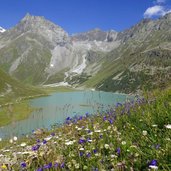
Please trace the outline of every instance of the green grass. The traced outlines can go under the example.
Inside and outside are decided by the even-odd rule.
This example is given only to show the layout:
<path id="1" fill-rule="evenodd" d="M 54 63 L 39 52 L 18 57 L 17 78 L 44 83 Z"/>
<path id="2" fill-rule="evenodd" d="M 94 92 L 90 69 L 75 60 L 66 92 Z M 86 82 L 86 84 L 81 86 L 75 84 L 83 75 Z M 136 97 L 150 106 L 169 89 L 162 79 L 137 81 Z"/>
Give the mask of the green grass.
<path id="1" fill-rule="evenodd" d="M 40 134 L 32 135 L 28 138 L 19 140 L 12 144 L 8 144 L 6 139 L 6 147 L 4 147 L 4 141 L 2 141 L 0 145 L 2 149 L 0 152 L 2 156 L 0 159 L 0 163 L 5 164 L 15 170 L 21 170 L 21 162 L 26 162 L 26 170 L 34 171 L 46 165 L 52 168 L 48 170 L 86 170 L 88 171 L 97 169 L 101 171 L 105 170 L 128 171 L 133 170 L 138 171 L 155 170 L 149 168 L 150 162 L 157 163 L 156 166 L 159 171 L 167 171 L 171 170 L 171 130 L 165 126 L 171 124 L 171 90 L 167 90 L 162 92 L 149 93 L 145 95 L 146 99 L 139 99 L 134 103 L 127 103 L 121 106 L 119 105 L 114 112 L 113 108 L 101 114 L 98 113 L 94 116 L 78 117 L 68 120 L 68 124 L 64 124 L 63 126 L 57 128 L 53 127 L 50 131 L 43 130 Z M 3 162 L 4 158 L 3 155 L 9 157 L 11 162 L 14 161 L 12 166 L 7 162 Z M 30 148 L 35 147 L 39 145 L 37 150 L 33 152 Z M 37 138 L 42 143 L 45 139 L 44 144 L 36 143 Z M 23 142 L 27 143 L 25 147 L 19 146 Z M 58 164 L 57 168 L 53 165 Z M 52 137 L 51 133 L 55 133 Z M 62 167 L 64 163 L 64 169 Z M 15 160 L 13 157 L 15 155 Z"/>
<path id="2" fill-rule="evenodd" d="M 0 126 L 3 126 L 11 123 L 17 121 L 21 120 L 26 119 L 33 110 L 34 109 L 30 107 L 28 101 L 23 101 L 19 103 L 15 103 L 7 106 L 2 107 L 0 111 Z"/>

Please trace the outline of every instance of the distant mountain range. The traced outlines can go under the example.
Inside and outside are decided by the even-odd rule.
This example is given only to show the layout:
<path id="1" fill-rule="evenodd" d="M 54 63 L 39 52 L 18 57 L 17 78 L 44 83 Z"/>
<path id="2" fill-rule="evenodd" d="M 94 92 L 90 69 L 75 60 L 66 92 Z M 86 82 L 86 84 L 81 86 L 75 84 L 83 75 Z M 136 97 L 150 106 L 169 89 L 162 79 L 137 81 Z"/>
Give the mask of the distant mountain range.
<path id="1" fill-rule="evenodd" d="M 111 30 L 106 32 L 99 29 L 95 29 L 88 32 L 70 35 L 60 27 L 42 17 L 34 16 L 27 14 L 15 27 L 0 34 L 0 67 L 7 73 L 24 83 L 28 83 L 32 85 L 41 85 L 48 86 L 67 85 L 100 89 L 100 90 L 115 91 L 130 93 L 139 90 L 153 88 L 160 86 L 164 87 L 170 83 L 171 77 L 171 14 L 167 14 L 163 17 L 156 20 L 145 19 L 140 22 L 131 28 L 122 32 L 118 32 Z"/>

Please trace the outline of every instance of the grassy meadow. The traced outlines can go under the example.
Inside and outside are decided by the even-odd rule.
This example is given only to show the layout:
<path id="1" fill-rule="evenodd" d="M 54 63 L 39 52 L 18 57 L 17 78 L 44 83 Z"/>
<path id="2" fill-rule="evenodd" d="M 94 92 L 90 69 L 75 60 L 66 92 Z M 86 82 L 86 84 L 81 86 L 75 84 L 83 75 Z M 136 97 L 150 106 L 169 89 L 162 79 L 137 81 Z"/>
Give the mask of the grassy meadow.
<path id="1" fill-rule="evenodd" d="M 70 118 L 71 117 L 66 118 L 66 122 L 61 127 L 53 127 L 50 131 L 42 129 L 34 130 L 32 134 L 22 138 L 13 137 L 5 140 L 1 139 L 0 146 L 0 160 L 1 170 L 19 170 L 40 171 L 48 170 L 52 171 L 61 170 L 69 170 L 73 171 L 77 170 L 98 171 L 136 171 L 159 170 L 167 171 L 171 170 L 171 94 L 171 90 L 167 90 L 160 92 L 154 92 L 150 94 L 146 94 L 143 98 L 138 98 L 133 101 L 127 102 L 123 104 L 118 103 L 114 108 L 109 109 L 102 113 L 98 113 L 94 116 L 90 115 L 86 112 L 85 116 Z"/>

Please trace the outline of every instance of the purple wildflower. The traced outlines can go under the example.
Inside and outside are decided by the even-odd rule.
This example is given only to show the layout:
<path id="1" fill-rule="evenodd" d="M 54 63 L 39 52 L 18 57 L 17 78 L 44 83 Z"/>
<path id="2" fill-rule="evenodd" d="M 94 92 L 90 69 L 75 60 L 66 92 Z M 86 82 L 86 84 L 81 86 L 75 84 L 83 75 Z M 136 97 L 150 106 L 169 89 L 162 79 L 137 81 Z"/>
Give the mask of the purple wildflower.
<path id="1" fill-rule="evenodd" d="M 110 125 L 111 124 L 113 123 L 113 119 L 110 118 L 109 121 Z"/>
<path id="2" fill-rule="evenodd" d="M 24 162 L 23 162 L 20 164 L 22 168 L 25 168 L 26 167 L 26 163 Z"/>
<path id="3" fill-rule="evenodd" d="M 91 142 L 92 141 L 90 137 L 88 137 L 87 140 L 87 142 Z"/>
<path id="4" fill-rule="evenodd" d="M 107 120 L 107 117 L 105 115 L 103 118 L 103 121 Z"/>
<path id="5" fill-rule="evenodd" d="M 48 169 L 52 168 L 52 163 L 50 163 L 48 164 L 43 167 L 44 169 Z"/>
<path id="6" fill-rule="evenodd" d="M 48 142 L 45 140 L 43 140 L 43 144 L 46 144 Z"/>
<path id="7" fill-rule="evenodd" d="M 72 118 L 69 117 L 67 117 L 66 120 L 68 121 Z"/>
<path id="8" fill-rule="evenodd" d="M 91 153 L 90 152 L 86 154 L 86 157 L 89 158 L 91 157 Z"/>
<path id="9" fill-rule="evenodd" d="M 82 144 L 86 142 L 86 140 L 84 139 L 79 139 L 79 144 Z"/>
<path id="10" fill-rule="evenodd" d="M 66 167 L 65 166 L 65 163 L 64 162 L 59 166 L 62 168 Z"/>
<path id="11" fill-rule="evenodd" d="M 86 131 L 89 133 L 91 133 L 91 130 Z"/>
<path id="12" fill-rule="evenodd" d="M 87 118 L 88 116 L 89 118 L 89 113 L 88 112 L 85 114 Z"/>
<path id="13" fill-rule="evenodd" d="M 38 168 L 37 171 L 43 171 L 43 169 L 42 168 Z"/>
<path id="14" fill-rule="evenodd" d="M 54 164 L 55 169 L 56 168 L 60 165 L 56 162 L 55 164 Z"/>
<path id="15" fill-rule="evenodd" d="M 55 136 L 55 133 L 53 132 L 52 131 L 51 136 Z"/>
<path id="16" fill-rule="evenodd" d="M 82 120 L 84 118 L 81 116 L 80 115 L 79 120 Z"/>
<path id="17" fill-rule="evenodd" d="M 96 154 L 97 152 L 96 148 L 95 150 L 94 148 L 93 153 Z"/>
<path id="18" fill-rule="evenodd" d="M 39 139 L 35 142 L 40 143 L 40 140 Z"/>
<path id="19" fill-rule="evenodd" d="M 81 157 L 85 154 L 82 152 L 80 152 L 79 155 Z"/>
<path id="20" fill-rule="evenodd" d="M 119 149 L 118 147 L 116 150 L 117 155 L 120 155 L 121 151 L 120 147 Z"/>
<path id="21" fill-rule="evenodd" d="M 33 146 L 32 149 L 33 151 L 37 151 L 39 149 L 40 145 L 36 144 L 38 145 Z"/>
<path id="22" fill-rule="evenodd" d="M 155 160 L 152 160 L 149 164 L 149 166 L 157 166 L 157 160 L 153 159 Z"/>

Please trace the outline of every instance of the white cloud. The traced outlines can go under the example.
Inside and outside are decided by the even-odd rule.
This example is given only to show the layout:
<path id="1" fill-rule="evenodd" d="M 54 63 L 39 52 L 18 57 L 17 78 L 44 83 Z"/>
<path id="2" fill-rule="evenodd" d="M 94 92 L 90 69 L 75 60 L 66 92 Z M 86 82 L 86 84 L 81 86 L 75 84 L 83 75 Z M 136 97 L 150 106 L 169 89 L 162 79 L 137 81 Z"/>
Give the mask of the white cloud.
<path id="1" fill-rule="evenodd" d="M 150 18 L 154 16 L 162 16 L 166 14 L 165 8 L 164 7 L 159 5 L 154 5 L 156 6 L 150 7 L 145 11 L 144 16 L 146 18 Z"/>
<path id="2" fill-rule="evenodd" d="M 161 3 L 165 3 L 167 1 L 165 0 L 155 0 L 157 1 L 155 2 L 160 4 Z"/>

